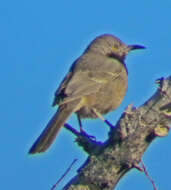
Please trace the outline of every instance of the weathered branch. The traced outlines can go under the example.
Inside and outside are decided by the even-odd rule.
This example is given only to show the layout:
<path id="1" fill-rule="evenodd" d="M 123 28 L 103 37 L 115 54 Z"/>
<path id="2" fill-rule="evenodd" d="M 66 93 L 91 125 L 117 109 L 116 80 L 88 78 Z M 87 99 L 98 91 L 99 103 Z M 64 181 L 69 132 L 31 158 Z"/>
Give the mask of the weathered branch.
<path id="1" fill-rule="evenodd" d="M 169 131 L 169 127 L 168 127 L 171 123 L 171 76 L 166 79 L 161 78 L 155 82 L 159 84 L 159 87 L 155 94 L 143 105 L 136 109 L 130 106 L 126 111 L 121 117 L 117 123 L 115 128 L 111 128 L 111 130 L 109 133 L 109 137 L 107 141 L 103 143 L 99 143 L 91 139 L 86 136 L 81 136 L 79 133 L 75 134 L 77 137 L 76 141 L 89 155 L 88 159 L 78 171 L 78 175 L 73 178 L 63 189 L 64 190 L 112 190 L 116 186 L 118 182 L 130 169 L 135 168 L 142 170 L 138 165 L 144 153 L 151 143 L 156 137 L 162 136 L 166 136 Z"/>

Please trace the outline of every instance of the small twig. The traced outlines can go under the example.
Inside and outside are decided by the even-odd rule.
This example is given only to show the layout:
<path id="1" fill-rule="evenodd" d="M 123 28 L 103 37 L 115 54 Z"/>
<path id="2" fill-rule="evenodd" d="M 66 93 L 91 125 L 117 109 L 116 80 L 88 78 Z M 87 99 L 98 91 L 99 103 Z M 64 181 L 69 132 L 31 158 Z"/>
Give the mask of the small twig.
<path id="1" fill-rule="evenodd" d="M 55 190 L 55 189 L 57 186 L 63 179 L 68 173 L 71 169 L 74 164 L 75 164 L 78 159 L 74 159 L 70 166 L 68 168 L 65 172 L 53 186 L 51 189 L 51 190 Z"/>
<path id="2" fill-rule="evenodd" d="M 145 165 L 141 159 L 141 161 L 142 167 L 144 171 L 145 174 L 152 184 L 154 189 L 155 190 L 157 190 L 157 188 L 154 181 L 149 174 Z"/>
<path id="3" fill-rule="evenodd" d="M 134 163 L 133 166 L 135 168 L 141 172 L 144 172 L 144 168 L 143 168 L 139 165 L 137 164 L 139 163 Z"/>

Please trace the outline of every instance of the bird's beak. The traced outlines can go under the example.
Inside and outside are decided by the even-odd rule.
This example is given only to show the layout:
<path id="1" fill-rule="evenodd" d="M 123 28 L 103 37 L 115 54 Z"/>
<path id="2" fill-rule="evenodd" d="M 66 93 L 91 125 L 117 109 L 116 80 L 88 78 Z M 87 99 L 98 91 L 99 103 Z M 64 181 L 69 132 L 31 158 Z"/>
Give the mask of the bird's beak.
<path id="1" fill-rule="evenodd" d="M 129 51 L 135 50 L 138 49 L 145 49 L 147 47 L 140 45 L 128 45 Z"/>

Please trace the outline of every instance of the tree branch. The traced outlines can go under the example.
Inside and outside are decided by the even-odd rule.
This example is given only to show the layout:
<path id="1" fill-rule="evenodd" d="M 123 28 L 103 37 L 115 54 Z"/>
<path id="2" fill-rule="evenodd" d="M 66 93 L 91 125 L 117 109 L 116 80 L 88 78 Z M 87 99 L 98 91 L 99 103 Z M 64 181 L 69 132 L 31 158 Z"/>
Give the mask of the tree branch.
<path id="1" fill-rule="evenodd" d="M 137 109 L 133 107 L 129 106 L 127 110 L 122 115 L 115 127 L 110 129 L 108 140 L 103 143 L 96 142 L 83 136 L 78 135 L 76 140 L 78 144 L 84 148 L 84 149 L 89 155 L 88 159 L 78 171 L 78 175 L 73 178 L 63 189 L 64 190 L 110 190 L 114 189 L 121 178 L 129 171 L 133 168 L 140 168 L 138 164 L 139 164 L 144 153 L 151 143 L 157 137 L 162 137 L 167 135 L 169 131 L 169 127 L 168 127 L 171 123 L 171 76 L 165 79 L 161 78 L 156 81 L 159 85 L 159 87 L 154 95 L 150 99 Z"/>

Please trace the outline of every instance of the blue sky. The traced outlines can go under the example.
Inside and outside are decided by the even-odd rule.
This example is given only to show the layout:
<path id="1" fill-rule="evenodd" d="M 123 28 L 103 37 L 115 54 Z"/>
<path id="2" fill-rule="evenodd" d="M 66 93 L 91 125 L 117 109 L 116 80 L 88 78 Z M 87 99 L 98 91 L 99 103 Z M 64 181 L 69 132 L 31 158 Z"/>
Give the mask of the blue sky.
<path id="1" fill-rule="evenodd" d="M 0 161 L 0 189 L 49 190 L 52 186 L 63 173 L 75 158 L 79 158 L 71 171 L 57 188 L 60 189 L 69 181 L 72 176 L 76 174 L 76 170 L 83 164 L 88 156 L 74 142 L 74 136 L 64 129 L 62 129 L 55 143 L 47 153 L 35 156 L 31 156 L 27 154 L 29 148 L 45 126 L 55 111 L 51 106 L 55 91 L 61 81 L 72 63 L 83 51 L 90 41 L 98 35 L 105 33 L 110 33 L 115 35 L 128 44 L 138 44 L 145 45 L 148 49 L 133 52 L 127 57 L 126 62 L 129 73 L 129 86 L 127 94 L 121 106 L 114 112 L 105 117 L 115 124 L 123 111 L 132 102 L 136 107 L 142 104 L 156 91 L 155 79 L 162 77 L 168 77 L 171 73 L 171 65 L 170 61 L 171 53 L 171 1 L 167 0 L 163 1 L 149 0 L 138 1 L 134 0 L 126 1 L 117 1 L 111 0 L 105 1 L 93 0 L 82 1 L 34 0 L 27 1 L 23 0 L 5 0 L 0 2 L 0 50 L 1 54 L 0 59 L 0 82 L 1 86 L 0 101 L 1 130 L 0 133 L 1 155 Z M 171 155 L 170 148 L 171 140 L 170 136 L 155 140 L 143 157 L 145 163 L 151 175 L 154 179 L 159 189 L 169 190 L 171 188 L 170 179 L 170 165 Z M 137 190 L 152 189 L 152 186 L 143 173 L 141 173 L 134 169 L 121 180 L 116 189 L 119 190 L 131 188 L 131 190 Z M 85 120 L 83 122 L 87 132 L 96 136 L 98 140 L 106 140 L 108 129 L 100 120 Z M 78 126 L 75 114 L 69 119 L 69 123 L 76 127 Z"/>

